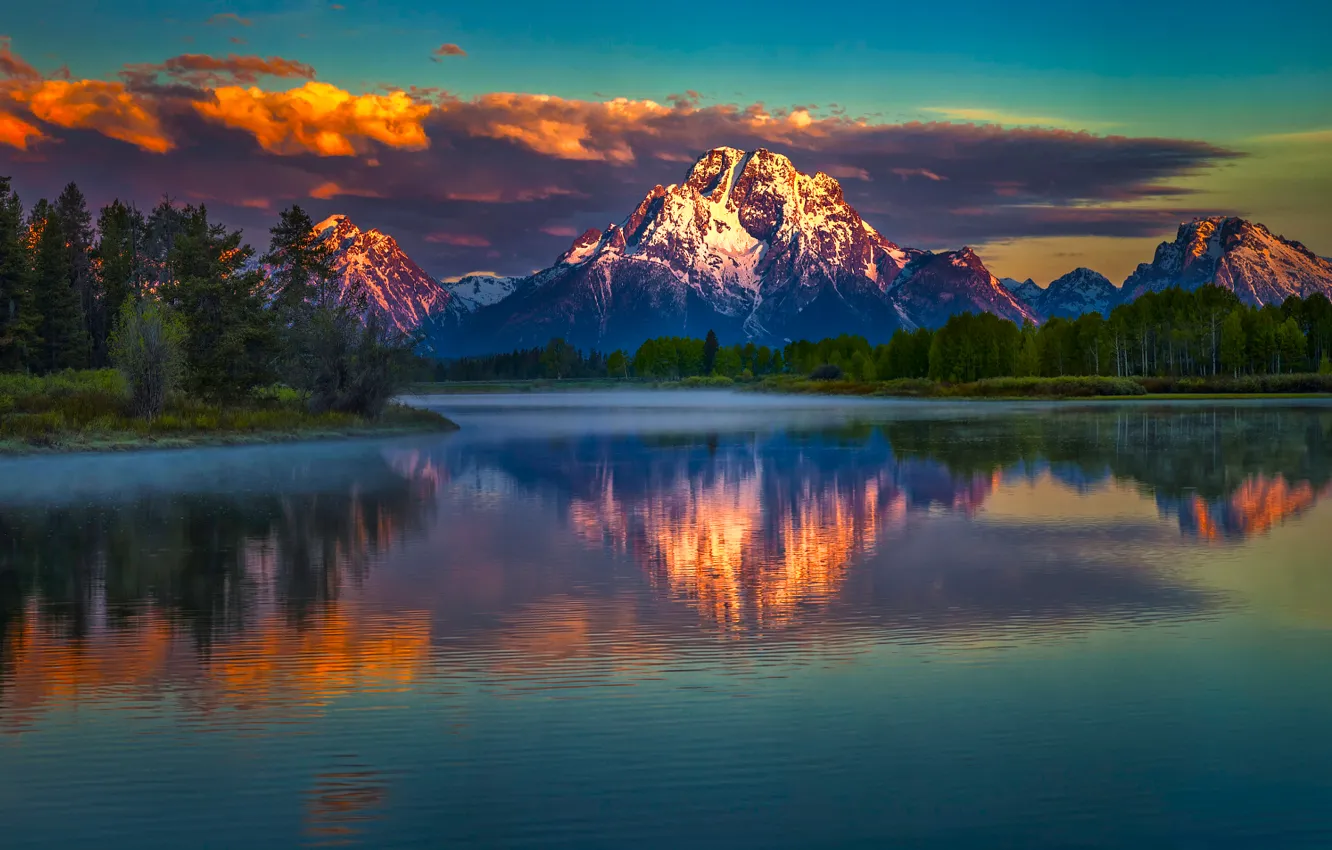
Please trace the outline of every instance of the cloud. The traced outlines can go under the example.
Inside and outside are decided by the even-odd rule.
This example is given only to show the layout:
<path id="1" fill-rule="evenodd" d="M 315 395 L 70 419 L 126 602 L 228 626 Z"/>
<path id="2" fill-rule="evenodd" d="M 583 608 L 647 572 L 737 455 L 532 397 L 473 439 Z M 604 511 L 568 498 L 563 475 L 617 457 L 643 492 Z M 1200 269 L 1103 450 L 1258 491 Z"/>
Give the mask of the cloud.
<path id="1" fill-rule="evenodd" d="M 949 120 L 1003 125 L 1008 126 L 1029 126 L 1087 130 L 1111 127 L 1114 124 L 1038 115 L 1025 115 L 987 108 L 945 107 L 922 107 L 923 112 L 940 115 Z"/>
<path id="2" fill-rule="evenodd" d="M 445 43 L 431 52 L 435 62 L 442 57 L 467 57 L 467 52 L 457 44 L 453 43 Z"/>
<path id="3" fill-rule="evenodd" d="M 10 39 L 6 37 L 0 37 L 0 77 L 5 77 L 25 79 L 41 79 L 41 74 L 34 67 L 12 52 Z"/>
<path id="4" fill-rule="evenodd" d="M 1332 144 L 1332 127 L 1312 130 L 1273 134 L 1260 135 L 1248 140 L 1252 143 L 1263 145 L 1300 145 L 1317 144 L 1321 145 Z"/>
<path id="5" fill-rule="evenodd" d="M 140 88 L 152 86 L 160 75 L 198 87 L 213 87 L 225 84 L 254 84 L 261 77 L 267 76 L 292 79 L 313 79 L 315 75 L 314 67 L 298 61 L 275 56 L 267 57 L 230 54 L 224 58 L 200 54 L 183 54 L 155 64 L 135 64 L 127 66 L 120 74 L 123 79 Z"/>
<path id="6" fill-rule="evenodd" d="M 665 103 L 636 99 L 582 100 L 527 93 L 495 92 L 467 98 L 427 88 L 359 93 L 311 79 L 313 68 L 281 57 L 189 55 L 124 69 L 121 81 L 34 79 L 23 61 L 6 52 L 17 73 L 0 79 L 0 165 L 6 166 L 5 152 L 42 144 L 42 162 L 10 167 L 43 194 L 77 178 L 92 199 L 100 192 L 150 203 L 164 192 L 183 197 L 200 192 L 235 225 L 251 227 L 262 242 L 272 216 L 252 202 L 309 201 L 321 215 L 339 211 L 394 235 L 425 268 L 441 277 L 476 267 L 521 274 L 552 262 L 551 238 L 572 239 L 574 234 L 623 219 L 654 185 L 683 182 L 694 159 L 711 147 L 767 148 L 791 157 L 798 169 L 837 176 L 846 199 L 875 227 L 898 244 L 932 248 L 1040 237 L 1162 235 L 1200 210 L 1182 204 L 1190 179 L 1235 160 L 1238 152 L 1196 140 L 1110 136 L 1053 128 L 943 122 L 889 123 L 803 107 L 783 109 L 757 104 L 710 104 L 690 93 Z M 295 88 L 268 91 L 248 82 L 261 76 L 304 80 Z"/>
<path id="7" fill-rule="evenodd" d="M 312 153 L 321 156 L 351 156 L 364 149 L 369 139 L 393 147 L 420 150 L 430 146 L 422 122 L 431 108 L 414 100 L 404 92 L 354 95 L 330 84 L 310 81 L 298 88 L 280 92 L 267 92 L 255 87 L 224 86 L 213 90 L 211 99 L 198 102 L 194 106 L 205 119 L 251 134 L 267 152 L 281 154 Z"/>
<path id="8" fill-rule="evenodd" d="M 253 23 L 252 19 L 242 17 L 235 13 L 229 12 L 215 14 L 208 18 L 205 23 L 210 26 L 219 26 L 233 24 L 245 27 L 250 27 Z"/>
<path id="9" fill-rule="evenodd" d="M 481 248 L 488 247 L 492 244 L 487 238 L 478 235 L 441 232 L 442 233 L 432 233 L 425 236 L 425 241 L 430 243 L 443 244 L 459 247 Z"/>
<path id="10" fill-rule="evenodd" d="M 121 83 L 96 80 L 73 81 L 48 79 L 35 86 L 11 93 L 37 120 L 63 128 L 93 130 L 104 136 L 131 144 L 153 153 L 165 153 L 174 147 L 150 105 L 138 98 Z"/>
<path id="11" fill-rule="evenodd" d="M 912 177 L 922 177 L 937 182 L 949 179 L 929 170 L 921 168 L 893 168 L 892 173 L 904 179 Z"/>
<path id="12" fill-rule="evenodd" d="M 330 200 L 337 197 L 348 197 L 379 198 L 384 196 L 380 193 L 370 188 L 344 188 L 334 181 L 325 181 L 309 191 L 309 197 L 324 200 Z"/>
<path id="13" fill-rule="evenodd" d="M 44 134 L 34 125 L 16 116 L 0 111 L 0 145 L 6 145 L 21 150 L 28 150 L 30 141 L 44 139 Z"/>

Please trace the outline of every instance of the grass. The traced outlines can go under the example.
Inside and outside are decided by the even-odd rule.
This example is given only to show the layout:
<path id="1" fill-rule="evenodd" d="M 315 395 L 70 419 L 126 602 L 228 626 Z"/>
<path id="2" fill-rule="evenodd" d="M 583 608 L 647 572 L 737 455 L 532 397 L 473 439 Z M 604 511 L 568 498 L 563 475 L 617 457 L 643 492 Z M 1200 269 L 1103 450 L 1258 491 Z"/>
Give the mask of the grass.
<path id="1" fill-rule="evenodd" d="M 286 387 L 267 388 L 238 403 L 223 404 L 183 396 L 171 399 L 164 413 L 151 421 L 128 414 L 128 396 L 122 379 L 113 369 L 59 373 L 47 376 L 0 374 L 0 453 L 160 447 L 259 442 L 452 429 L 457 426 L 435 412 L 391 404 L 379 418 L 372 420 L 348 414 L 309 412 L 300 394 Z"/>
<path id="2" fill-rule="evenodd" d="M 1011 399 L 1018 398 L 1078 398 L 1142 396 L 1145 392 L 1144 388 L 1132 380 L 1100 377 L 1028 378 L 997 378 L 965 383 L 952 384 L 922 379 L 903 379 L 879 382 L 852 381 L 848 380 L 822 381 L 796 377 L 768 378 L 758 386 L 762 391 L 838 395 L 882 397 Z"/>

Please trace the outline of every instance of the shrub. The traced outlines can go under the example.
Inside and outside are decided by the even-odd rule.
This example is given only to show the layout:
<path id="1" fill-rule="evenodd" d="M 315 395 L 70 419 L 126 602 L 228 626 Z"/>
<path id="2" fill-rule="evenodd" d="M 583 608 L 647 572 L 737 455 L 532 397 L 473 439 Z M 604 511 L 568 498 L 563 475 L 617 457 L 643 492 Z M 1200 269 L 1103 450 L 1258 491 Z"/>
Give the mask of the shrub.
<path id="1" fill-rule="evenodd" d="M 679 382 L 679 386 L 687 388 L 723 388 L 735 386 L 733 379 L 723 375 L 697 375 L 684 378 Z"/>
<path id="2" fill-rule="evenodd" d="M 168 396 L 179 386 L 184 373 L 184 325 L 163 303 L 145 298 L 139 301 L 126 300 L 120 312 L 118 325 L 110 340 L 111 358 L 123 377 L 129 392 L 131 409 L 135 415 L 151 420 L 162 413 Z"/>
<path id="3" fill-rule="evenodd" d="M 393 329 L 385 326 L 381 318 L 372 312 L 363 323 L 351 312 L 340 307 L 321 307 L 312 311 L 308 324 L 301 335 L 303 344 L 294 373 L 294 383 L 309 393 L 309 407 L 314 413 L 333 412 L 377 418 L 399 387 L 399 362 L 408 342 Z"/>
<path id="4" fill-rule="evenodd" d="M 810 380 L 829 381 L 841 380 L 843 376 L 842 368 L 834 364 L 826 363 L 814 369 L 810 374 Z"/>

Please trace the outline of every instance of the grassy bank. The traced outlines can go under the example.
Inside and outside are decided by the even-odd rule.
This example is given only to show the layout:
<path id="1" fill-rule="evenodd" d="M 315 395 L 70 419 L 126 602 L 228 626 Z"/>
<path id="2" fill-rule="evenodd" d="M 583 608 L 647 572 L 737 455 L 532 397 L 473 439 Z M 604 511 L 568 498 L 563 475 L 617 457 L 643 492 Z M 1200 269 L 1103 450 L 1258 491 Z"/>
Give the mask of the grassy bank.
<path id="1" fill-rule="evenodd" d="M 765 379 L 758 387 L 761 391 L 874 397 L 1034 399 L 1139 398 L 1188 398 L 1307 397 L 1332 393 L 1332 375 L 1291 374 L 1232 377 L 1196 378 L 1119 378 L 1105 377 L 997 378 L 967 383 L 950 384 L 923 379 L 907 379 L 879 382 L 840 380 L 815 380 L 803 377 L 785 376 Z"/>
<path id="2" fill-rule="evenodd" d="M 343 413 L 311 413 L 302 398 L 288 389 L 264 391 L 237 403 L 222 404 L 186 397 L 171 398 L 164 413 L 150 421 L 129 415 L 127 391 L 119 374 L 111 370 L 60 373 L 43 377 L 9 374 L 0 375 L 0 454 L 39 451 L 117 450 L 142 448 L 244 443 L 450 430 L 457 426 L 435 412 L 391 404 L 380 418 L 371 420 Z"/>

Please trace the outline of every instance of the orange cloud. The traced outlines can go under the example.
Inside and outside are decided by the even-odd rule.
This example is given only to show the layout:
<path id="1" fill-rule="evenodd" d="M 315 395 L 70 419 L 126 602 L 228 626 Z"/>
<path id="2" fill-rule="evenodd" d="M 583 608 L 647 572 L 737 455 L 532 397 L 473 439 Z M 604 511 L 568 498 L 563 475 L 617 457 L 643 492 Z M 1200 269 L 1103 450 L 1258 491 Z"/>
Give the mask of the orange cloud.
<path id="1" fill-rule="evenodd" d="M 422 122 L 432 108 L 401 92 L 354 95 L 331 84 L 310 81 L 298 88 L 282 92 L 267 92 L 255 87 L 224 86 L 213 91 L 213 100 L 197 102 L 194 107 L 205 118 L 228 127 L 249 132 L 264 149 L 277 154 L 314 153 L 321 156 L 350 156 L 365 148 L 365 141 L 373 140 L 392 147 L 416 150 L 427 148 L 429 144 Z"/>
<path id="2" fill-rule="evenodd" d="M 458 45 L 454 43 L 445 43 L 433 51 L 432 55 L 435 57 L 442 57 L 446 56 L 455 57 L 467 57 L 466 51 Z"/>
<path id="3" fill-rule="evenodd" d="M 340 186 L 337 182 L 328 181 L 321 184 L 309 192 L 310 197 L 323 200 L 328 200 L 342 196 L 377 198 L 384 196 L 380 193 L 374 190 Z"/>
<path id="4" fill-rule="evenodd" d="M 41 131 L 35 126 L 17 117 L 0 111 L 0 144 L 6 145 L 22 150 L 28 150 L 29 140 L 39 140 L 45 137 Z"/>
<path id="5" fill-rule="evenodd" d="M 575 228 L 570 226 L 546 226 L 539 229 L 544 233 L 556 237 L 572 238 L 579 235 L 579 231 Z"/>
<path id="6" fill-rule="evenodd" d="M 650 119 L 671 114 L 671 108 L 649 100 L 632 100 L 621 98 L 603 102 L 569 100 L 553 96 L 510 93 L 492 93 L 467 101 L 454 100 L 444 103 L 441 108 L 463 120 L 472 135 L 512 140 L 538 153 L 570 160 L 604 160 L 627 163 L 635 160 L 633 151 L 622 134 Z"/>
<path id="7" fill-rule="evenodd" d="M 166 135 L 157 117 L 146 102 L 128 91 L 123 83 L 94 80 L 73 81 L 53 79 L 11 92 L 11 97 L 24 104 L 34 117 L 44 122 L 65 128 L 94 130 L 105 136 L 132 144 L 144 150 L 163 154 L 175 146 Z"/>
<path id="8" fill-rule="evenodd" d="M 438 244 L 445 244 L 457 247 L 471 247 L 476 248 L 489 247 L 491 244 L 489 240 L 480 236 L 469 234 L 439 233 L 432 233 L 425 236 L 425 241 Z"/>

